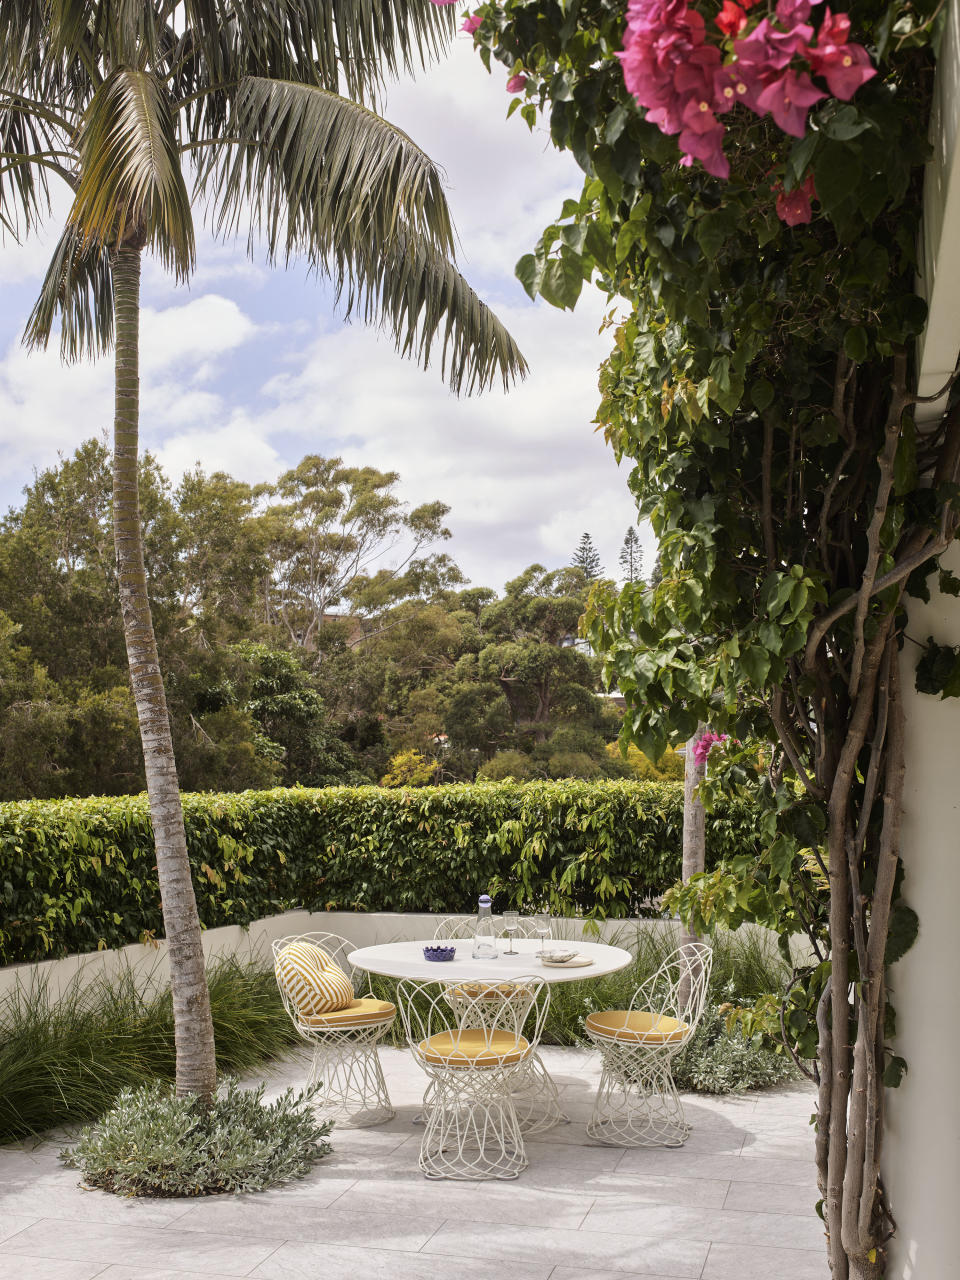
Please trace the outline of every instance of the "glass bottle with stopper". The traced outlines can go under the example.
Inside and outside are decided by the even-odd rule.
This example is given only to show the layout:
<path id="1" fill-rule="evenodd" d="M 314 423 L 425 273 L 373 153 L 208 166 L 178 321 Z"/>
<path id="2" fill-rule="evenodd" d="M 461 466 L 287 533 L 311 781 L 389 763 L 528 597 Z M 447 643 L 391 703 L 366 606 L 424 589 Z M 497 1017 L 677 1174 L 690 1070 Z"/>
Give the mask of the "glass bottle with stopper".
<path id="1" fill-rule="evenodd" d="M 497 958 L 498 952 L 492 916 L 492 904 L 490 896 L 485 894 L 480 897 L 477 918 L 474 935 L 472 954 L 474 960 Z"/>

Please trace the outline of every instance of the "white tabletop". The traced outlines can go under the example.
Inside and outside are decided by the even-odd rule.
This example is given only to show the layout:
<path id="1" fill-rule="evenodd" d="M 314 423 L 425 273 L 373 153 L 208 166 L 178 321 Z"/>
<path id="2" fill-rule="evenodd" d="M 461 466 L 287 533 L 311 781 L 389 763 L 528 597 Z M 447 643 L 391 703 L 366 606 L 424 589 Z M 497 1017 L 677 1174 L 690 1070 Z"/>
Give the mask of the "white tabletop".
<path id="1" fill-rule="evenodd" d="M 497 959 L 475 960 L 471 958 L 472 938 L 450 941 L 433 939 L 389 943 L 362 948 L 349 954 L 348 961 L 353 967 L 384 976 L 442 982 L 506 980 L 535 975 L 550 983 L 590 980 L 622 969 L 632 963 L 633 956 L 623 948 L 592 942 L 547 941 L 546 950 L 573 950 L 593 961 L 592 965 L 568 968 L 544 965 L 539 961 L 540 939 L 515 938 L 512 943 L 518 954 L 514 956 L 505 954 L 510 941 L 504 937 L 496 940 L 499 952 Z M 423 947 L 451 944 L 457 948 L 455 958 L 448 962 L 425 961 Z"/>

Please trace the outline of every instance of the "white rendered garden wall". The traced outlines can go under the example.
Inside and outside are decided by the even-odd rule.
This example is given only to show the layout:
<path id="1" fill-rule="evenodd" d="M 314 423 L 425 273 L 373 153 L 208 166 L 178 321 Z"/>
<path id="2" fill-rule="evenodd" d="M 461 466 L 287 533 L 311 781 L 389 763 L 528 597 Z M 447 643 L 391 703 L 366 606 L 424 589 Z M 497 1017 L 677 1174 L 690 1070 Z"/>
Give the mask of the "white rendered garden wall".
<path id="1" fill-rule="evenodd" d="M 202 937 L 207 959 L 229 953 L 242 959 L 257 957 L 270 965 L 270 943 L 277 937 L 313 931 L 327 931 L 342 935 L 360 947 L 386 942 L 432 938 L 438 922 L 445 916 L 426 914 L 332 912 L 314 913 L 299 911 L 264 918 L 245 927 L 229 926 L 206 930 Z M 44 983 L 52 999 L 79 976 L 81 985 L 88 985 L 102 976 L 112 976 L 132 967 L 141 986 L 166 984 L 169 979 L 165 941 L 154 946 L 134 944 L 121 949 L 68 956 L 62 959 L 0 968 L 0 1000 L 17 987 L 30 990 L 38 981 Z M 622 919 L 588 924 L 590 929 L 599 928 L 599 939 L 612 941 L 620 935 L 628 948 L 637 928 L 676 928 L 669 922 Z M 562 935 L 571 939 L 581 937 L 585 922 L 568 919 L 561 922 Z"/>
<path id="2" fill-rule="evenodd" d="M 913 686 L 918 649 L 908 641 L 902 663 L 906 717 L 906 784 L 902 850 L 905 866 L 904 897 L 921 919 L 917 944 L 890 971 L 891 997 L 897 1011 L 896 1051 L 909 1062 L 908 1072 L 900 1088 L 889 1092 L 883 1173 L 899 1228 L 892 1245 L 888 1280 L 943 1280 L 960 1275 L 957 1246 L 957 1218 L 960 1201 L 960 835 L 960 701 L 917 694 Z M 941 643 L 960 644 L 960 600 L 933 593 L 930 604 L 911 603 L 908 634 L 923 642 L 931 634 Z M 960 573 L 960 548 L 954 544 L 943 564 Z"/>

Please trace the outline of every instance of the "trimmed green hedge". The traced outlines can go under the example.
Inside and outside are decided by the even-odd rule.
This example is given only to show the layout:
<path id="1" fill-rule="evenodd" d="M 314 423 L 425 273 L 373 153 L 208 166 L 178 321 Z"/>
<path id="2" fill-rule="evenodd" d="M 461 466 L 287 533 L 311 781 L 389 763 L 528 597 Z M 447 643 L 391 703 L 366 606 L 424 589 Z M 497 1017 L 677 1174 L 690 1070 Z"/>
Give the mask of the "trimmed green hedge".
<path id="1" fill-rule="evenodd" d="M 335 788 L 185 795 L 184 809 L 201 919 L 207 927 L 244 923 L 289 909 L 424 912 L 468 912 L 485 889 L 498 894 L 498 906 L 548 907 L 561 914 L 637 915 L 680 874 L 682 787 L 676 783 L 559 781 L 446 786 L 419 789 Z M 123 945 L 163 934 L 147 798 L 138 796 L 0 803 L 0 965 Z M 755 847 L 753 812 L 731 805 L 707 816 L 708 864 Z"/>

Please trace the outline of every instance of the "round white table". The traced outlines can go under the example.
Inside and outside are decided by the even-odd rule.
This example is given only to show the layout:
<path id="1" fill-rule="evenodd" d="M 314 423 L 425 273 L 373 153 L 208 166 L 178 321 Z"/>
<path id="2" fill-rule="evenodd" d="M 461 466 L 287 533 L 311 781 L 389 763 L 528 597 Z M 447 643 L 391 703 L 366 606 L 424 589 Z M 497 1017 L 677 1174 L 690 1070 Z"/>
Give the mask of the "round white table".
<path id="1" fill-rule="evenodd" d="M 434 939 L 378 944 L 351 952 L 347 958 L 350 965 L 362 970 L 389 977 L 441 982 L 512 980 L 524 976 L 535 976 L 550 984 L 594 979 L 623 969 L 632 963 L 633 957 L 625 949 L 605 944 L 590 942 L 547 941 L 545 950 L 572 950 L 591 959 L 593 964 L 578 967 L 550 966 L 539 962 L 540 940 L 533 938 L 515 938 L 512 944 L 518 955 L 505 954 L 510 942 L 505 938 L 496 939 L 499 953 L 496 959 L 476 960 L 471 959 L 472 938 L 449 943 L 457 948 L 454 960 L 447 962 L 427 961 L 423 954 L 423 947 L 444 945 L 443 941 Z"/>
<path id="2" fill-rule="evenodd" d="M 514 938 L 512 944 L 517 954 L 508 954 L 509 939 L 497 938 L 498 957 L 484 960 L 472 960 L 472 938 L 455 940 L 456 954 L 452 961 L 427 961 L 423 954 L 424 946 L 437 946 L 442 941 L 434 939 L 381 944 L 359 949 L 349 954 L 347 962 L 355 968 L 387 977 L 456 986 L 465 982 L 499 982 L 534 977 L 548 984 L 588 981 L 624 969 L 634 961 L 631 953 L 619 947 L 592 942 L 547 941 L 545 950 L 571 950 L 590 959 L 592 964 L 573 967 L 547 965 L 540 961 L 541 944 L 539 938 Z M 562 1110 L 557 1089 L 537 1051 L 531 1057 L 514 1099 L 520 1131 L 528 1137 L 567 1120 Z"/>

